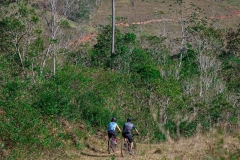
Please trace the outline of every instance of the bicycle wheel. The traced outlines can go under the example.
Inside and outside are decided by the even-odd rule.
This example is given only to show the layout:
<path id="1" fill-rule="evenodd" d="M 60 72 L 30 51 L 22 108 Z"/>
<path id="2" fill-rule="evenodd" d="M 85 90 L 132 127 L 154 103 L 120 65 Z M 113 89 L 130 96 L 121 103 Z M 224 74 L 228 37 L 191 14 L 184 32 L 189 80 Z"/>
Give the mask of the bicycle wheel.
<path id="1" fill-rule="evenodd" d="M 108 152 L 109 154 L 114 153 L 115 153 L 116 149 L 116 144 L 114 143 L 114 139 L 112 138 L 111 137 L 108 141 Z"/>
<path id="2" fill-rule="evenodd" d="M 130 145 L 128 141 L 126 141 L 123 139 L 121 143 L 121 153 L 122 157 L 125 157 L 129 155 Z"/>
<path id="3" fill-rule="evenodd" d="M 132 151 L 133 155 L 136 155 L 137 151 L 137 147 L 136 142 L 133 142 L 133 147 Z"/>
<path id="4" fill-rule="evenodd" d="M 133 155 L 136 155 L 137 153 L 137 143 L 135 141 L 134 139 L 132 151 Z M 132 135 L 133 137 L 137 135 L 139 134 L 134 134 Z"/>

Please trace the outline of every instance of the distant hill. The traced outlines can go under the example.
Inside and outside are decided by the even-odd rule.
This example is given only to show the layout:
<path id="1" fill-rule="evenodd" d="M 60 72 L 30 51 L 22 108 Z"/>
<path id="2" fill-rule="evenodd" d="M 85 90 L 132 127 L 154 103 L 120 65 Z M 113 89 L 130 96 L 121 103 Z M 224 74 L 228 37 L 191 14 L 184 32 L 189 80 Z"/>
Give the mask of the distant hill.
<path id="1" fill-rule="evenodd" d="M 166 28 L 166 32 L 170 34 L 175 34 L 180 31 L 179 22 L 178 22 L 180 15 L 178 14 L 180 10 L 180 5 L 176 4 L 176 0 L 116 0 L 115 5 L 116 17 L 123 17 L 124 21 L 129 24 L 135 23 L 139 23 L 143 24 L 143 22 L 159 19 L 170 19 L 173 21 L 168 21 L 164 24 Z M 235 27 L 240 21 L 240 15 L 233 14 L 240 11 L 240 2 L 237 0 L 221 1 L 223 0 L 185 0 L 182 6 L 183 15 L 187 17 L 195 11 L 189 8 L 191 8 L 190 4 L 194 4 L 198 7 L 202 9 L 205 14 L 201 14 L 201 16 L 205 16 L 209 18 L 217 18 L 221 21 L 215 23 L 216 27 Z M 100 6 L 92 20 L 93 25 L 105 24 L 109 23 L 108 17 L 112 14 L 112 5 L 110 1 L 103 0 Z M 162 29 L 163 27 L 159 21 L 156 23 L 149 23 L 145 25 L 138 29 L 138 31 L 156 35 L 162 34 Z"/>

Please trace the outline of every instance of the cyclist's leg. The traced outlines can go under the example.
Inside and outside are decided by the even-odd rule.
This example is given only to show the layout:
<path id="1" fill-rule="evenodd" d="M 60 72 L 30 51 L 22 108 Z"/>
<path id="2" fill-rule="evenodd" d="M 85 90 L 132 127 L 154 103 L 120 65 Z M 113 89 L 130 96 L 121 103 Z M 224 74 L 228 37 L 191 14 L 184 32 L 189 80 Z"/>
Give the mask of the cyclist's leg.
<path id="1" fill-rule="evenodd" d="M 110 155 L 111 151 L 111 145 L 110 142 L 111 144 L 110 139 L 112 136 L 112 135 L 110 131 L 108 131 L 108 152 Z"/>
<path id="2" fill-rule="evenodd" d="M 109 140 L 112 136 L 112 135 L 111 131 L 108 131 L 108 138 Z"/>
<path id="3" fill-rule="evenodd" d="M 131 143 L 133 140 L 132 135 L 129 133 L 125 134 L 124 133 L 124 138 L 125 138 Z"/>
<path id="4" fill-rule="evenodd" d="M 109 139 L 112 138 L 113 138 L 113 142 L 116 144 L 117 144 L 116 137 L 116 132 L 111 130 L 112 131 L 108 131 L 108 135 Z"/>
<path id="5" fill-rule="evenodd" d="M 109 137 L 108 142 L 108 151 L 109 155 L 111 152 L 115 152 L 116 150 L 116 141 L 115 143 L 114 138 L 115 136 L 114 131 L 108 131 L 108 139 Z"/>
<path id="6" fill-rule="evenodd" d="M 130 146 L 131 151 L 132 151 L 133 145 L 133 141 L 132 143 L 131 141 Z"/>
<path id="7" fill-rule="evenodd" d="M 128 141 L 130 144 L 129 149 L 129 153 L 132 154 L 133 142 L 133 138 L 131 134 L 129 133 L 125 134 L 123 134 L 123 137 L 128 139 Z"/>
<path id="8" fill-rule="evenodd" d="M 132 154 L 133 142 L 133 138 L 131 134 L 126 135 L 128 136 L 128 140 L 130 144 L 130 154 Z"/>
<path id="9" fill-rule="evenodd" d="M 127 141 L 127 137 L 125 133 L 122 133 L 122 135 L 124 139 L 124 141 Z"/>
<path id="10" fill-rule="evenodd" d="M 112 131 L 112 135 L 114 139 L 115 144 L 117 144 L 117 138 L 116 131 Z"/>

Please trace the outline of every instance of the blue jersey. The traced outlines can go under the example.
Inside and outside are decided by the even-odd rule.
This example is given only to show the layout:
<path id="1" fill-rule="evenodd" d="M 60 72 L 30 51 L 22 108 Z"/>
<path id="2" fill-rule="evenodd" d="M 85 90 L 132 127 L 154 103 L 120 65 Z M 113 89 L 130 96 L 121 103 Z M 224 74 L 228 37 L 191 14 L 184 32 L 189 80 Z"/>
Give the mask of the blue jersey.
<path id="1" fill-rule="evenodd" d="M 108 131 L 115 131 L 116 127 L 117 127 L 117 123 L 115 122 L 110 122 L 108 125 Z"/>

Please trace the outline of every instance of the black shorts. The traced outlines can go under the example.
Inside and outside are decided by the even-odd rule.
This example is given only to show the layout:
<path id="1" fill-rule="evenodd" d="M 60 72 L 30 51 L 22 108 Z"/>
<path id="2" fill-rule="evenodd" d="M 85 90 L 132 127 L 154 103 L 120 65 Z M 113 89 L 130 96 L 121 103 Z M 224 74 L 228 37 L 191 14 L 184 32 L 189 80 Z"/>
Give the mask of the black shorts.
<path id="1" fill-rule="evenodd" d="M 133 138 L 131 133 L 122 133 L 122 135 L 125 139 L 126 137 L 131 144 L 133 142 Z"/>
<path id="2" fill-rule="evenodd" d="M 116 132 L 116 131 L 111 130 L 109 131 L 108 132 L 108 136 L 109 140 L 112 136 L 115 138 L 117 137 Z"/>

